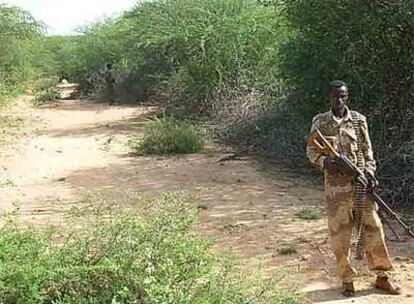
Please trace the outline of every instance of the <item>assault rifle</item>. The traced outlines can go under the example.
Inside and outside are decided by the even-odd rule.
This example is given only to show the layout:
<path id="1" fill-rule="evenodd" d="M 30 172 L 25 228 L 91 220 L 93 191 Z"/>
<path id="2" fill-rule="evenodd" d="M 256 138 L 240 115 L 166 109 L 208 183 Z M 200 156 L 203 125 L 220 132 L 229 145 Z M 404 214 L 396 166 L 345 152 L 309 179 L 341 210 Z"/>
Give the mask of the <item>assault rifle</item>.
<path id="1" fill-rule="evenodd" d="M 378 205 L 381 217 L 384 222 L 388 225 L 390 229 L 398 240 L 401 240 L 401 238 L 392 226 L 388 221 L 383 215 L 382 212 L 384 212 L 399 223 L 407 233 L 410 237 L 414 238 L 414 233 L 411 227 L 403 220 L 399 214 L 392 210 L 376 192 L 374 189 L 368 187 L 369 183 L 364 173 L 346 156 L 337 152 L 330 143 L 322 134 L 317 128 L 308 138 L 307 143 L 315 146 L 321 151 L 324 156 L 328 156 L 333 160 L 350 175 L 354 176 L 356 180 L 360 182 L 364 185 L 370 190 L 368 194 L 373 198 Z"/>

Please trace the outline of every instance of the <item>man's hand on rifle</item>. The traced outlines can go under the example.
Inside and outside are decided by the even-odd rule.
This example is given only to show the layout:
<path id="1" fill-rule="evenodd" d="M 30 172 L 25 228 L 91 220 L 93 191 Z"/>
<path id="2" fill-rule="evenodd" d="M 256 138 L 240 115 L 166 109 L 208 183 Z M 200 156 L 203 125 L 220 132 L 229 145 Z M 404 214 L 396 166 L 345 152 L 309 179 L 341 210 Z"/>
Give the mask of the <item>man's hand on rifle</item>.
<path id="1" fill-rule="evenodd" d="M 325 158 L 323 162 L 323 169 L 328 171 L 331 174 L 336 174 L 341 172 L 342 171 L 343 171 L 339 165 L 333 160 L 329 157 L 325 157 Z"/>
<path id="2" fill-rule="evenodd" d="M 374 172 L 367 170 L 365 172 L 365 177 L 367 178 L 368 182 L 368 186 L 372 189 L 378 188 L 379 182 L 375 176 Z"/>

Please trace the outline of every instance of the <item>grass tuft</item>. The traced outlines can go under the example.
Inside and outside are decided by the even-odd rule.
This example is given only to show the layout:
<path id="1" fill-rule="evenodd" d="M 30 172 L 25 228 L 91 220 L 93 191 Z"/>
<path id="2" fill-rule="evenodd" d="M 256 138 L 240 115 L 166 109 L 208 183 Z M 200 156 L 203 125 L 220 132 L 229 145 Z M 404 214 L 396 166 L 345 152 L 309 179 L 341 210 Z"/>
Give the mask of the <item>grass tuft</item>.
<path id="1" fill-rule="evenodd" d="M 198 130 L 189 122 L 168 117 L 164 117 L 160 118 L 156 118 L 149 123 L 144 128 L 144 135 L 142 140 L 137 143 L 132 143 L 132 148 L 141 154 L 169 155 L 170 154 L 186 154 L 195 153 L 201 151 L 204 146 L 204 142 Z"/>
<path id="2" fill-rule="evenodd" d="M 304 208 L 298 212 L 297 215 L 300 219 L 307 220 L 316 220 L 321 218 L 321 213 L 319 209 L 317 208 Z"/>

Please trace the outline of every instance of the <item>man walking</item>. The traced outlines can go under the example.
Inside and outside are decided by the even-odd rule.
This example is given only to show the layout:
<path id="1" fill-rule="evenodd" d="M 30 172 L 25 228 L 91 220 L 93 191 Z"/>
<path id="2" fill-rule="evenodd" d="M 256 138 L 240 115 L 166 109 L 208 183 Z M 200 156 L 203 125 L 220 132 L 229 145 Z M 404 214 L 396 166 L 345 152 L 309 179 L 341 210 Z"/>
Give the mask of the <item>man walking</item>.
<path id="1" fill-rule="evenodd" d="M 309 142 L 306 150 L 309 161 L 324 173 L 325 197 L 327 207 L 328 227 L 332 249 L 336 258 L 338 274 L 342 280 L 344 296 L 353 296 L 355 292 L 353 279 L 356 275 L 356 271 L 350 264 L 349 256 L 353 223 L 353 207 L 357 198 L 355 177 L 349 175 L 345 172 L 329 157 L 323 155 L 320 149 Z M 351 111 L 347 106 L 348 96 L 348 87 L 343 81 L 332 81 L 329 86 L 329 100 L 331 108 L 328 112 L 319 114 L 313 118 L 311 132 L 317 129 L 321 132 L 336 150 L 349 158 L 352 162 L 363 170 L 371 187 L 376 187 L 378 183 L 375 177 L 376 163 L 374 159 L 366 119 L 363 115 L 355 111 Z M 371 198 L 367 197 L 365 202 L 364 214 L 362 218 L 364 229 L 364 250 L 369 269 L 375 272 L 377 276 L 375 287 L 391 294 L 400 294 L 399 288 L 394 286 L 389 279 L 389 273 L 393 268 L 385 242 L 385 237 L 381 221 L 377 213 L 377 205 Z"/>
<path id="2" fill-rule="evenodd" d="M 108 63 L 104 72 L 104 76 L 106 91 L 106 97 L 108 100 L 109 101 L 109 105 L 113 105 L 115 101 L 114 91 L 115 79 L 113 75 L 113 69 L 112 64 Z"/>

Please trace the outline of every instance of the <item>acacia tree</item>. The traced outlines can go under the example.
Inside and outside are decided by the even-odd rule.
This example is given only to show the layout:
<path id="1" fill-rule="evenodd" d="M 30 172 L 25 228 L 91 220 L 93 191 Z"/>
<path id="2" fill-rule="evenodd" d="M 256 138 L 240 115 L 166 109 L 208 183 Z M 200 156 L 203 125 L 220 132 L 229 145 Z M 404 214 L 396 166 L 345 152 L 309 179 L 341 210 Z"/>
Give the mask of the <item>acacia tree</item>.
<path id="1" fill-rule="evenodd" d="M 38 22 L 27 12 L 17 7 L 0 4 L 0 83 L 5 84 L 14 84 L 19 81 L 22 80 L 30 74 L 30 62 L 32 58 L 29 44 L 35 39 L 41 37 L 43 30 L 43 26 Z"/>

